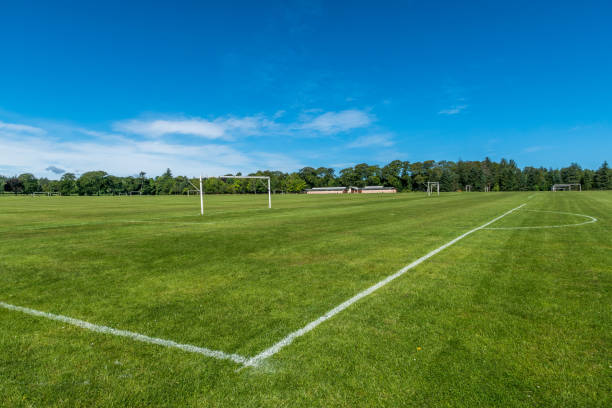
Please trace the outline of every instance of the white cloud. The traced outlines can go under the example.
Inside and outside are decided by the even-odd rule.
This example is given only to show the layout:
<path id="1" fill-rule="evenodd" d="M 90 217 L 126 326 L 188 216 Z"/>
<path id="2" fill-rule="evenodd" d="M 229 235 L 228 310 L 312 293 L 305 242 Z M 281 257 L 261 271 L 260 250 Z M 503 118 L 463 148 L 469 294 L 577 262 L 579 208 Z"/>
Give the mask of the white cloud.
<path id="1" fill-rule="evenodd" d="M 346 146 L 352 148 L 375 147 L 391 147 L 394 143 L 390 134 L 374 134 L 376 135 L 361 136 Z"/>
<path id="2" fill-rule="evenodd" d="M 38 134 L 43 134 L 46 132 L 40 128 L 27 125 L 19 124 L 13 124 L 0 121 L 0 132 L 2 131 L 19 133 Z"/>
<path id="3" fill-rule="evenodd" d="M 336 134 L 370 126 L 376 118 L 362 110 L 349 110 L 325 112 L 318 110 L 305 111 L 298 119 L 281 121 L 285 112 L 280 110 L 272 118 L 260 115 L 238 117 L 230 115 L 211 119 L 176 117 L 137 118 L 113 123 L 111 132 L 90 129 L 51 121 L 40 127 L 21 124 L 0 122 L 0 169 L 33 172 L 38 175 L 54 177 L 58 169 L 76 173 L 99 169 L 118 175 L 134 174 L 142 170 L 150 174 L 159 174 L 169 167 L 177 174 L 195 175 L 204 172 L 210 175 L 237 171 L 248 172 L 260 169 L 274 169 L 292 172 L 303 165 L 284 152 L 266 152 L 261 148 L 252 149 L 253 143 L 247 137 L 307 137 Z M 393 143 L 389 135 L 375 135 L 354 140 L 351 147 L 380 145 L 390 147 Z M 193 139 L 176 137 L 169 140 L 163 136 L 186 135 L 205 139 L 204 144 L 196 145 Z"/>
<path id="4" fill-rule="evenodd" d="M 305 130 L 314 130 L 326 134 L 330 134 L 339 133 L 354 129 L 367 127 L 372 124 L 374 118 L 366 112 L 358 110 L 346 110 L 338 112 L 327 112 L 307 120 L 298 127 Z"/>
<path id="5" fill-rule="evenodd" d="M 210 139 L 217 139 L 225 137 L 225 128 L 216 123 L 201 119 L 190 119 L 186 120 L 132 120 L 115 123 L 114 129 L 118 131 L 152 137 L 159 137 L 170 134 L 175 134 L 192 135 Z"/>
<path id="6" fill-rule="evenodd" d="M 266 132 L 277 132 L 282 130 L 281 126 L 277 123 L 262 116 L 250 116 L 242 117 L 228 116 L 219 118 L 212 120 L 207 120 L 199 118 L 183 119 L 185 118 L 171 119 L 154 119 L 148 120 L 142 119 L 138 119 L 116 122 L 113 125 L 114 130 L 127 133 L 139 135 L 152 138 L 159 138 L 166 135 L 190 135 L 213 140 L 232 140 L 240 136 L 249 136 L 260 135 Z"/>
<path id="7" fill-rule="evenodd" d="M 373 116 L 363 111 L 353 109 L 336 112 L 330 112 L 320 113 L 321 109 L 305 111 L 296 122 L 278 122 L 277 120 L 285 115 L 285 111 L 278 111 L 270 119 L 262 115 L 241 117 L 231 116 L 221 117 L 211 120 L 199 118 L 173 118 L 135 119 L 117 122 L 112 125 L 115 131 L 138 135 L 150 138 L 158 138 L 168 135 L 190 135 L 213 140 L 234 140 L 239 137 L 284 134 L 298 136 L 304 136 L 303 131 L 314 131 L 321 134 L 334 134 L 348 131 L 354 129 L 368 127 L 374 120 Z"/>
<path id="8" fill-rule="evenodd" d="M 135 174 L 142 170 L 152 175 L 160 174 L 167 168 L 171 168 L 175 174 L 194 176 L 203 173 L 207 175 L 215 175 L 238 171 L 249 172 L 265 168 L 292 171 L 302 166 L 299 162 L 283 154 L 254 151 L 243 152 L 232 146 L 226 144 L 208 143 L 200 145 L 192 145 L 176 143 L 168 143 L 159 139 L 139 141 L 116 135 L 111 138 L 96 136 L 107 134 L 79 128 L 82 133 L 92 136 L 90 140 L 66 141 L 53 136 L 24 134 L 21 127 L 12 127 L 13 131 L 0 130 L 0 169 L 13 173 L 32 172 L 39 176 L 55 177 L 58 169 L 77 173 L 93 170 L 103 170 L 116 175 L 128 175 Z"/>
<path id="9" fill-rule="evenodd" d="M 466 109 L 467 109 L 468 105 L 457 105 L 447 109 L 445 109 L 438 112 L 438 114 L 447 115 L 455 115 L 460 113 Z"/>

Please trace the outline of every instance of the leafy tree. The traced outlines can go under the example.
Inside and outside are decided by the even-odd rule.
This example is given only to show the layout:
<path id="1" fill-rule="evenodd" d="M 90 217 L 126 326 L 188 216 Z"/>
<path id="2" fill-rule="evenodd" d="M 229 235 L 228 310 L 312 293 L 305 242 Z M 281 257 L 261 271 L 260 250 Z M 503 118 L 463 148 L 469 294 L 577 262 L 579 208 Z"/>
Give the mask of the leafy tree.
<path id="1" fill-rule="evenodd" d="M 12 192 L 16 194 L 22 193 L 24 189 L 24 187 L 22 181 L 17 177 L 12 177 L 7 179 L 4 187 L 6 192 Z"/>
<path id="2" fill-rule="evenodd" d="M 456 191 L 458 186 L 457 185 L 457 180 L 458 176 L 449 169 L 446 168 L 442 170 L 441 175 L 439 180 L 440 186 L 441 191 L 445 191 L 447 192 L 452 191 Z"/>
<path id="3" fill-rule="evenodd" d="M 38 181 L 34 175 L 30 173 L 26 173 L 19 175 L 19 179 L 23 187 L 23 192 L 27 194 L 31 194 L 40 190 Z"/>
<path id="4" fill-rule="evenodd" d="M 410 168 L 410 162 L 406 161 L 405 161 L 403 162 L 402 163 L 402 170 L 401 174 L 402 188 L 403 191 L 412 191 L 412 180 Z"/>
<path id="5" fill-rule="evenodd" d="M 318 185 L 316 186 L 323 187 L 327 187 L 336 186 L 335 173 L 335 169 L 331 168 L 320 167 L 316 169 L 316 173 L 318 181 Z"/>
<path id="6" fill-rule="evenodd" d="M 402 179 L 402 175 L 404 166 L 402 161 L 398 160 L 394 160 L 382 168 L 381 173 L 382 182 L 384 186 L 395 187 L 399 191 L 403 190 Z"/>
<path id="7" fill-rule="evenodd" d="M 426 189 L 425 184 L 428 180 L 427 173 L 422 163 L 418 162 L 410 163 L 410 169 L 412 185 L 411 191 L 423 191 Z"/>
<path id="8" fill-rule="evenodd" d="M 573 163 L 568 167 L 560 169 L 560 174 L 562 183 L 579 183 L 583 175 L 583 171 L 579 165 L 575 163 Z"/>
<path id="9" fill-rule="evenodd" d="M 305 181 L 308 187 L 318 187 L 320 186 L 319 179 L 317 175 L 317 171 L 314 168 L 310 167 L 305 167 L 301 169 L 298 172 L 299 177 L 304 181 Z"/>
<path id="10" fill-rule="evenodd" d="M 521 170 L 513 160 L 503 159 L 498 163 L 486 158 L 482 161 L 433 161 L 413 162 L 394 160 L 382 167 L 362 163 L 343 169 L 336 175 L 334 169 L 323 167 L 304 167 L 295 173 L 289 174 L 280 171 L 260 170 L 250 175 L 269 176 L 272 192 L 284 191 L 299 192 L 308 187 L 381 185 L 394 187 L 400 191 L 424 191 L 426 181 L 440 181 L 442 191 L 454 191 L 470 184 L 474 190 L 484 190 L 487 185 L 494 191 L 539 190 L 549 190 L 553 183 L 581 183 L 583 189 L 612 189 L 612 173 L 606 161 L 598 170 L 583 169 L 576 163 L 561 169 L 526 167 Z M 168 168 L 162 175 L 154 178 L 146 177 L 146 172 L 141 172 L 136 176 L 120 177 L 109 175 L 103 171 L 86 172 L 78 178 L 72 173 L 64 173 L 60 180 L 38 179 L 30 172 L 9 178 L 0 175 L 0 191 L 27 193 L 38 191 L 60 192 L 64 195 L 77 193 L 81 195 L 112 194 L 140 191 L 144 194 L 183 194 L 193 188 L 185 176 L 174 176 Z M 267 183 L 258 180 L 224 179 L 211 178 L 203 183 L 206 193 L 267 193 Z"/>
<path id="11" fill-rule="evenodd" d="M 285 181 L 285 191 L 292 193 L 298 193 L 303 191 L 307 186 L 306 182 L 302 179 L 300 177 L 297 173 L 292 173 Z"/>
<path id="12" fill-rule="evenodd" d="M 581 179 L 582 188 L 585 190 L 591 190 L 593 187 L 595 174 L 592 170 L 586 169 L 583 172 L 582 181 Z"/>
<path id="13" fill-rule="evenodd" d="M 145 180 L 146 172 L 142 171 L 140 171 L 139 175 L 140 181 L 141 179 L 140 188 L 137 190 L 142 191 L 144 188 L 145 184 Z M 135 190 L 137 189 L 133 190 L 131 191 L 137 191 Z"/>
<path id="14" fill-rule="evenodd" d="M 77 189 L 79 195 L 100 195 L 104 184 L 104 178 L 106 177 L 107 173 L 103 171 L 91 171 L 82 174 L 76 181 Z"/>
<path id="15" fill-rule="evenodd" d="M 604 161 L 600 168 L 597 171 L 595 175 L 595 184 L 596 188 L 601 189 L 612 189 L 611 178 L 612 180 L 610 169 L 608 165 L 607 161 Z"/>
<path id="16" fill-rule="evenodd" d="M 342 169 L 340 172 L 340 184 L 343 186 L 356 186 L 356 185 L 358 181 L 358 177 L 353 167 L 349 167 L 349 168 Z"/>
<path id="17" fill-rule="evenodd" d="M 170 194 L 173 190 L 174 185 L 174 181 L 171 170 L 169 168 L 160 176 L 155 178 L 156 194 Z"/>

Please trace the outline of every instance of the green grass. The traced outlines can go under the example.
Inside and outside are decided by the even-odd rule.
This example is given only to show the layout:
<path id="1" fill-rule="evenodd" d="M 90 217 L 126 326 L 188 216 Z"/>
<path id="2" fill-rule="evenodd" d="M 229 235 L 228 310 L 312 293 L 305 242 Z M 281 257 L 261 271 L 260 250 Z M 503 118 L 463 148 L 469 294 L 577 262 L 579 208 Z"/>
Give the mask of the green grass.
<path id="1" fill-rule="evenodd" d="M 194 197 L 0 197 L 0 301 L 148 335 L 252 357 L 359 292 L 448 241 L 527 201 L 526 209 L 586 214 L 599 218 L 599 222 L 576 227 L 518 230 L 483 230 L 470 235 L 308 333 L 258 367 L 242 369 L 235 363 L 98 333 L 0 308 L 0 406 L 326 406 L 610 406 L 612 389 L 612 192 L 574 193 L 449 193 L 430 198 L 419 193 L 378 196 L 273 196 L 273 210 L 266 209 L 266 196 L 208 196 L 205 218 L 198 215 L 199 201 Z M 490 227 L 572 224 L 586 221 L 573 215 L 518 210 Z"/>

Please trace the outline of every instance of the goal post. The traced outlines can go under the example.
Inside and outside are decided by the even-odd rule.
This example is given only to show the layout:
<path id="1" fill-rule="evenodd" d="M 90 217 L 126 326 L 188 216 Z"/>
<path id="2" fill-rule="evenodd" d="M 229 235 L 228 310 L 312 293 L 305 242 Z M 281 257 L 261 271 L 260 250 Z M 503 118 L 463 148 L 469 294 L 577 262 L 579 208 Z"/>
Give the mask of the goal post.
<path id="1" fill-rule="evenodd" d="M 440 189 L 439 182 L 427 182 L 427 192 L 428 196 L 431 196 L 436 190 L 438 197 L 440 194 Z"/>
<path id="2" fill-rule="evenodd" d="M 271 182 L 269 176 L 234 176 L 230 175 L 218 176 L 204 177 L 200 174 L 199 181 L 199 189 L 190 181 L 188 182 L 199 192 L 200 198 L 200 212 L 203 217 L 204 213 L 204 198 L 203 179 L 206 178 L 231 179 L 256 179 L 267 180 L 268 198 L 268 208 L 271 209 Z"/>

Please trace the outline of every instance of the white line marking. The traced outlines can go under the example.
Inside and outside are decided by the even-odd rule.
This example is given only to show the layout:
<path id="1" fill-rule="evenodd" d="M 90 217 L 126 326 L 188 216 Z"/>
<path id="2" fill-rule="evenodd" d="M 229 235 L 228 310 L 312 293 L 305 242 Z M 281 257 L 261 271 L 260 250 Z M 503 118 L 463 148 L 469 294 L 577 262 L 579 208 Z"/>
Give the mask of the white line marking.
<path id="1" fill-rule="evenodd" d="M 249 359 L 244 365 L 247 366 L 257 366 L 264 360 L 279 352 L 280 350 L 289 345 L 297 338 L 309 332 L 327 320 L 346 309 L 353 304 L 406 273 L 409 270 L 413 268 L 469 235 L 477 231 L 482 229 L 526 205 L 527 204 L 523 204 L 505 213 L 482 225 L 463 234 L 449 242 L 432 251 L 379 282 L 354 296 L 343 303 L 332 309 L 317 319 L 311 322 L 302 328 L 290 334 L 269 348 Z"/>
<path id="2" fill-rule="evenodd" d="M 62 322 L 95 332 L 129 338 L 133 340 L 182 350 L 188 352 L 200 354 L 218 359 L 230 360 L 239 364 L 246 364 L 249 358 L 236 354 L 230 354 L 220 351 L 187 344 L 182 344 L 169 340 L 151 337 L 137 333 L 94 324 L 65 316 L 48 313 L 24 307 L 17 306 L 0 301 L 0 307 L 13 311 L 17 311 L 34 316 L 41 317 Z"/>
<path id="3" fill-rule="evenodd" d="M 523 211 L 540 212 L 544 212 L 551 213 L 569 215 L 582 217 L 587 218 L 590 220 L 581 223 L 571 224 L 554 225 L 534 226 L 528 226 L 506 227 L 501 227 L 483 228 L 489 230 L 509 230 L 532 229 L 560 228 L 565 227 L 571 227 L 583 225 L 593 223 L 598 221 L 598 219 L 594 217 L 588 215 L 572 213 L 555 211 L 543 210 L 525 210 Z"/>

